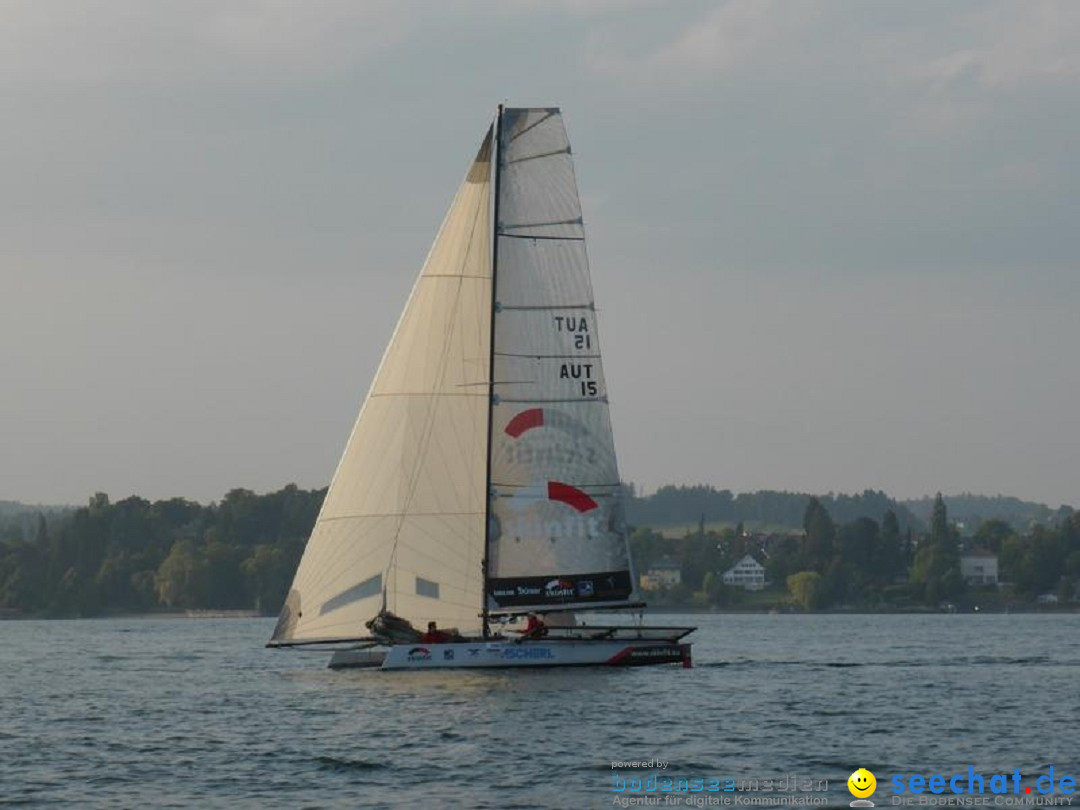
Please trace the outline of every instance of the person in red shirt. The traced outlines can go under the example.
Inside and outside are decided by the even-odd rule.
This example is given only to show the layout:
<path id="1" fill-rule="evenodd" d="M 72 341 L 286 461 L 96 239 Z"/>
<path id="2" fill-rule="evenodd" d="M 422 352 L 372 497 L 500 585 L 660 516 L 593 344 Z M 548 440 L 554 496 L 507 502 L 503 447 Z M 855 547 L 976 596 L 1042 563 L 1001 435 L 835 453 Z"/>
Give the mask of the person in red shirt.
<path id="1" fill-rule="evenodd" d="M 438 630 L 435 621 L 430 621 L 427 627 L 427 631 L 421 636 L 420 643 L 445 643 L 451 641 L 451 637 L 449 633 Z"/>
<path id="2" fill-rule="evenodd" d="M 547 634 L 547 628 L 543 620 L 536 613 L 529 613 L 528 616 L 526 626 L 522 634 L 522 639 L 530 639 L 541 638 Z"/>

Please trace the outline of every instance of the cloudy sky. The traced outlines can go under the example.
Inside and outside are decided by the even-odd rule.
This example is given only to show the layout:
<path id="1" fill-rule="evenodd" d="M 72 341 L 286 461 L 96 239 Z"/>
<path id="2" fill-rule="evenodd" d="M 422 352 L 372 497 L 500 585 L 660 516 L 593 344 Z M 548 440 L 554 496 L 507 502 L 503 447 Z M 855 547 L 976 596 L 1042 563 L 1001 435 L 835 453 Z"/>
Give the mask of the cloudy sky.
<path id="1" fill-rule="evenodd" d="M 0 1 L 0 500 L 83 503 L 94 492 L 215 500 L 232 487 L 325 486 L 416 273 L 496 104 L 562 106 L 575 148 L 622 475 L 640 486 L 702 482 L 739 491 L 767 488 L 817 492 L 883 489 L 897 498 L 968 491 L 1080 504 L 1080 2 L 1024 2 L 607 2 L 68 2 Z"/>

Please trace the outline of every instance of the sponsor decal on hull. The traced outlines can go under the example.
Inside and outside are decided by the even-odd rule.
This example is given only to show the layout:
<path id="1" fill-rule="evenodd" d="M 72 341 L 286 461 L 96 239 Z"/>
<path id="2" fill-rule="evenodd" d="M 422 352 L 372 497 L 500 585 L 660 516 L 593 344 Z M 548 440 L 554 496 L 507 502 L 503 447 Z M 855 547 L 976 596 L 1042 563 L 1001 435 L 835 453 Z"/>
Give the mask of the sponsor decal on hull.
<path id="1" fill-rule="evenodd" d="M 686 662 L 688 652 L 683 650 L 683 645 L 675 644 L 662 644 L 664 645 L 630 646 L 625 648 L 607 662 L 609 665 L 628 666 L 661 663 L 671 663 Z"/>
<path id="2" fill-rule="evenodd" d="M 508 646 L 503 649 L 501 658 L 504 660 L 552 660 L 557 657 L 551 648 L 543 647 L 525 646 L 513 647 Z"/>
<path id="3" fill-rule="evenodd" d="M 689 667 L 689 645 L 640 641 L 629 643 L 614 641 L 530 641 L 524 643 L 500 640 L 481 645 L 476 643 L 436 644 L 425 646 L 396 645 L 381 663 L 383 669 L 410 669 L 497 667 L 626 666 L 675 663 L 681 662 Z"/>

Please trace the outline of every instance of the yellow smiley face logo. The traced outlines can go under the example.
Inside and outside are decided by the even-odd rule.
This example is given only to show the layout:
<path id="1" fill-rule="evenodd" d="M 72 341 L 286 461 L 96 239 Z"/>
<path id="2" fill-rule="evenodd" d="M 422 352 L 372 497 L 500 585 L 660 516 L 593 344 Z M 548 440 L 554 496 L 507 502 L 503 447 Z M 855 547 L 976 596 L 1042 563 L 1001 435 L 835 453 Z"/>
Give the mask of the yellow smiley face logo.
<path id="1" fill-rule="evenodd" d="M 851 794 L 858 798 L 865 798 L 873 794 L 876 789 L 876 779 L 873 773 L 864 768 L 860 768 L 851 774 L 848 780 L 848 788 Z"/>

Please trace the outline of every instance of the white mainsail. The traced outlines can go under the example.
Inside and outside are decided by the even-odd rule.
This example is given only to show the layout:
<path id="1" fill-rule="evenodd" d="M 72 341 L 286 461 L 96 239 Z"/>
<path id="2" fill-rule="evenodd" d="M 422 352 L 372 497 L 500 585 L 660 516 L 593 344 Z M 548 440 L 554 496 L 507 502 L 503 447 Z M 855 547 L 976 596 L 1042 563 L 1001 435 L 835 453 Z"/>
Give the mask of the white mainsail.
<path id="1" fill-rule="evenodd" d="M 478 629 L 483 590 L 483 552 L 488 425 L 491 287 L 490 164 L 492 137 L 490 130 L 454 200 L 410 296 L 352 432 L 307 545 L 271 642 L 348 638 L 364 635 L 364 624 L 384 607 L 422 627 L 429 621 L 465 629 Z"/>
<path id="2" fill-rule="evenodd" d="M 626 603 L 633 593 L 621 499 L 579 198 L 568 140 L 559 109 L 505 109 L 499 133 L 498 156 L 492 431 L 491 442 L 491 513 L 488 550 L 488 608 L 497 609 Z"/>

